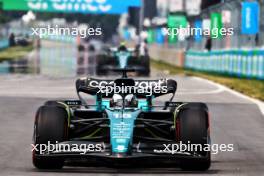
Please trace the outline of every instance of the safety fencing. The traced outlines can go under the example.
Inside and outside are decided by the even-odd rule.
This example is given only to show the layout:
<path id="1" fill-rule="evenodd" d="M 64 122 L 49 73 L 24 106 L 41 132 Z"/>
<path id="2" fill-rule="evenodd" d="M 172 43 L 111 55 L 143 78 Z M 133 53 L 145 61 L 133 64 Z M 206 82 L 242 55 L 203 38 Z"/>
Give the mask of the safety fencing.
<path id="1" fill-rule="evenodd" d="M 3 49 L 9 47 L 9 43 L 8 39 L 0 39 L 0 49 Z"/>
<path id="2" fill-rule="evenodd" d="M 223 74 L 240 77 L 254 78 L 259 79 L 264 79 L 264 50 L 252 50 L 248 51 L 244 50 L 232 50 L 228 51 L 222 51 L 200 52 L 190 51 L 186 52 L 185 60 L 184 64 L 185 68 L 191 69 L 199 71 L 213 72 Z"/>

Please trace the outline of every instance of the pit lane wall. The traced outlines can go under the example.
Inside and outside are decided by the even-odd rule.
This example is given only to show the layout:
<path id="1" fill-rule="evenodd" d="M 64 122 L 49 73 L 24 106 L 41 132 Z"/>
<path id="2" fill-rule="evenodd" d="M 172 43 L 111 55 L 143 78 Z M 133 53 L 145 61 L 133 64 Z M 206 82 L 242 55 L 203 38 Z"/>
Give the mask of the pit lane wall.
<path id="1" fill-rule="evenodd" d="M 156 60 L 160 60 L 164 62 L 168 63 L 172 65 L 180 67 L 184 67 L 184 56 L 185 58 L 184 50 L 183 50 L 172 48 L 167 47 L 156 44 L 153 44 L 148 47 L 149 51 L 149 54 L 152 59 Z"/>
<path id="2" fill-rule="evenodd" d="M 204 52 L 190 51 L 186 52 L 185 56 L 184 67 L 190 69 L 201 71 L 212 72 L 229 75 L 233 76 L 251 78 L 260 79 L 264 79 L 264 50 L 230 50 L 226 51 L 218 51 Z"/>

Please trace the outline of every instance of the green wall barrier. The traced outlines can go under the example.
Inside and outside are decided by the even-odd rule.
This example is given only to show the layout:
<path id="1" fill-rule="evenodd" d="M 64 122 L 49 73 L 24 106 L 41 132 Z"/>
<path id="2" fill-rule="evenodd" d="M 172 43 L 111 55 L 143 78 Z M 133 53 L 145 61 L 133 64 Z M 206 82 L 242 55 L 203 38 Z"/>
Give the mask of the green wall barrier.
<path id="1" fill-rule="evenodd" d="M 3 49 L 9 47 L 9 43 L 8 39 L 0 39 L 0 49 Z"/>
<path id="2" fill-rule="evenodd" d="M 254 78 L 259 79 L 264 79 L 264 50 L 252 50 L 248 51 L 240 50 L 232 50 L 228 51 L 220 51 L 202 52 L 188 51 L 186 54 L 184 66 L 187 68 L 199 71 L 213 72 L 223 74 L 240 77 Z"/>
<path id="3" fill-rule="evenodd" d="M 75 43 L 76 43 L 76 38 L 72 36 L 66 36 L 60 35 L 62 36 L 58 35 L 47 35 L 42 37 L 44 38 L 42 39 L 48 40 L 60 42 Z"/>

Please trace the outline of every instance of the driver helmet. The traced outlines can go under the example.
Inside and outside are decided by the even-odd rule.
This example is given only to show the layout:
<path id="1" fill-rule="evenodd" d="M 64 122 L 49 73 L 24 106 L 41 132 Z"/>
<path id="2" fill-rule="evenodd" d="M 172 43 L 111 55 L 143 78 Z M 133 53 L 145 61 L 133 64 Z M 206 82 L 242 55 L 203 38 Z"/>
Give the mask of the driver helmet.
<path id="1" fill-rule="evenodd" d="M 127 46 L 126 48 L 125 42 L 122 42 L 118 48 L 118 51 L 121 52 L 126 52 L 127 50 Z"/>
<path id="2" fill-rule="evenodd" d="M 138 101 L 135 95 L 133 94 L 129 94 L 125 97 L 125 101 L 123 102 L 125 102 L 125 106 L 128 107 L 137 107 L 138 105 Z"/>
<path id="3" fill-rule="evenodd" d="M 118 94 L 114 94 L 110 102 L 112 107 L 122 107 L 123 101 L 123 100 L 122 96 Z"/>
<path id="4" fill-rule="evenodd" d="M 138 105 L 138 101 L 135 95 L 133 94 L 129 94 L 125 96 L 124 101 L 123 100 L 122 96 L 118 94 L 114 94 L 111 100 L 110 101 L 111 107 L 122 107 L 124 105 L 126 107 L 137 107 Z"/>

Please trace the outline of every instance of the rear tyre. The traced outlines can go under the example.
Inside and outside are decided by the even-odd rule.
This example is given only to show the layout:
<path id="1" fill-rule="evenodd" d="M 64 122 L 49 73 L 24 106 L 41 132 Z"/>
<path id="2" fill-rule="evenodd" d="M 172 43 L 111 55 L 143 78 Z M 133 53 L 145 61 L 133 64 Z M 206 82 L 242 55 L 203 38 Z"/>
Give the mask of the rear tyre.
<path id="1" fill-rule="evenodd" d="M 51 144 L 56 144 L 56 142 L 61 142 L 67 140 L 68 136 L 67 113 L 67 112 L 64 108 L 57 106 L 41 106 L 38 110 L 35 118 L 34 129 L 33 139 L 35 145 L 45 144 L 47 145 L 49 141 L 50 143 Z M 63 167 L 64 163 L 64 159 L 51 157 L 53 158 L 39 156 L 35 156 L 41 152 L 39 151 L 34 150 L 33 153 L 32 160 L 33 158 L 33 164 L 36 168 L 41 169 L 60 169 Z M 37 147 L 38 150 L 41 148 Z"/>
<path id="2" fill-rule="evenodd" d="M 104 76 L 109 74 L 110 73 L 111 73 L 109 69 L 112 67 L 116 67 L 118 65 L 117 60 L 115 57 L 113 57 L 106 55 L 97 55 L 96 58 L 96 74 L 99 76 Z"/>
<path id="3" fill-rule="evenodd" d="M 148 76 L 150 75 L 150 60 L 149 56 L 145 56 L 145 62 L 144 63 L 146 71 L 145 70 L 145 75 Z"/>
<path id="4" fill-rule="evenodd" d="M 209 124 L 208 109 L 206 105 L 202 103 L 191 103 L 184 106 L 180 110 L 177 117 L 176 128 L 176 129 L 179 134 L 177 134 L 178 138 L 178 140 L 182 142 L 184 144 L 201 144 L 203 150 L 205 146 L 207 146 L 207 148 L 210 143 Z M 202 156 L 202 158 L 188 159 L 183 159 L 180 164 L 180 167 L 184 170 L 192 170 L 201 171 L 208 170 L 211 164 L 211 158 L 210 151 L 205 151 L 201 150 L 203 151 L 196 151 L 198 154 Z"/>
<path id="5" fill-rule="evenodd" d="M 144 70 L 142 71 L 140 71 L 140 76 L 144 76 L 149 77 L 150 73 L 150 60 L 149 56 L 140 56 L 140 65 L 144 67 Z"/>

